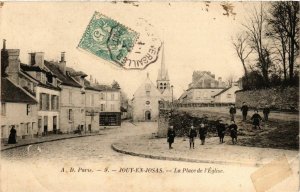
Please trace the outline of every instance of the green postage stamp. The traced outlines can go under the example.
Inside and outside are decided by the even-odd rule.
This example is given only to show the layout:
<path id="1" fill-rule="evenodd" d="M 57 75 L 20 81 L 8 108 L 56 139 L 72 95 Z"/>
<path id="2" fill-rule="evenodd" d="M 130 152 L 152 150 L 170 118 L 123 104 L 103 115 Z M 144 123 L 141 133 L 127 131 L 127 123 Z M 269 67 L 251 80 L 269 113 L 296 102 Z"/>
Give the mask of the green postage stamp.
<path id="1" fill-rule="evenodd" d="M 161 42 L 158 37 L 155 37 L 149 30 L 151 25 L 144 20 L 139 20 L 137 23 L 137 28 L 142 30 L 142 34 L 137 32 L 114 20 L 98 12 L 95 12 L 82 37 L 79 43 L 78 47 L 95 55 L 100 58 L 104 59 L 124 68 L 129 69 L 143 69 L 149 65 L 157 60 L 158 55 L 161 44 Z"/>

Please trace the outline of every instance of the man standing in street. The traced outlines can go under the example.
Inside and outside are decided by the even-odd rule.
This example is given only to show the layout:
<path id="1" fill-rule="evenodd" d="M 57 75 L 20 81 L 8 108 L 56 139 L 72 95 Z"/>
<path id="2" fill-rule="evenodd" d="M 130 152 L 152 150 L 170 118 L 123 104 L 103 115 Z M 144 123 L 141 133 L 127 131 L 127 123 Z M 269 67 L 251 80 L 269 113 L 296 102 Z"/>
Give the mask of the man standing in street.
<path id="1" fill-rule="evenodd" d="M 270 112 L 270 109 L 268 105 L 265 105 L 264 110 L 263 108 L 264 120 L 267 121 L 268 121 L 268 117 Z"/>
<path id="2" fill-rule="evenodd" d="M 243 104 L 241 108 L 242 113 L 243 117 L 243 121 L 246 121 L 248 111 L 248 107 L 246 103 L 244 101 Z"/>
<path id="3" fill-rule="evenodd" d="M 216 126 L 217 131 L 220 142 L 220 143 L 224 143 L 224 139 L 225 133 L 226 130 L 225 125 L 221 119 L 219 119 Z"/>
<path id="4" fill-rule="evenodd" d="M 189 135 L 189 140 L 190 148 L 190 150 L 192 146 L 194 150 L 194 140 L 197 135 L 197 134 L 196 130 L 195 130 L 193 125 L 192 124 L 190 131 L 189 130 L 189 134 L 188 137 Z"/>
<path id="5" fill-rule="evenodd" d="M 234 121 L 234 117 L 236 113 L 236 109 L 234 105 L 231 105 L 229 112 L 230 113 L 231 121 Z"/>
<path id="6" fill-rule="evenodd" d="M 170 126 L 167 134 L 167 141 L 169 144 L 169 149 L 172 149 L 172 143 L 174 143 L 175 133 L 174 128 L 173 130 L 173 126 Z"/>

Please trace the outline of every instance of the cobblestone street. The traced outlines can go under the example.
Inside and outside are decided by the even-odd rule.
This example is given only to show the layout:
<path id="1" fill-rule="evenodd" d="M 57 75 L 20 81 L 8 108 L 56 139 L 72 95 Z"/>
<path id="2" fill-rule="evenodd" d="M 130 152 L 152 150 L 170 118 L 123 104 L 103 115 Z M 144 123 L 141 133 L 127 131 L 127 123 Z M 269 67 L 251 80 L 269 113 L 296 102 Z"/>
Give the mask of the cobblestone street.
<path id="1" fill-rule="evenodd" d="M 2 191 L 19 191 L 24 190 L 19 186 L 26 186 L 30 181 L 30 186 L 26 191 L 62 191 L 59 186 L 64 185 L 64 190 L 75 191 L 124 191 L 124 187 L 128 191 L 159 191 L 163 187 L 175 191 L 190 191 L 191 187 L 197 189 L 213 191 L 255 191 L 250 175 L 259 167 L 235 165 L 223 165 L 211 163 L 194 163 L 173 161 L 157 160 L 127 155 L 115 152 L 111 147 L 111 144 L 131 138 L 135 135 L 137 139 L 145 134 L 150 136 L 157 128 L 157 123 L 138 123 L 135 125 L 125 121 L 120 128 L 107 129 L 103 131 L 103 135 L 77 138 L 62 140 L 16 148 L 1 152 L 2 158 Z M 297 183 L 297 176 L 292 176 L 282 182 L 270 191 L 294 191 Z M 131 168 L 136 168 L 145 169 L 149 168 L 154 172 L 130 172 Z M 206 173 L 190 173 L 189 170 L 199 170 L 212 169 L 213 171 Z M 9 185 L 8 178 L 14 178 L 14 181 L 20 185 Z M 183 173 L 175 173 L 175 169 L 187 170 Z M 163 173 L 155 172 L 161 169 Z"/>

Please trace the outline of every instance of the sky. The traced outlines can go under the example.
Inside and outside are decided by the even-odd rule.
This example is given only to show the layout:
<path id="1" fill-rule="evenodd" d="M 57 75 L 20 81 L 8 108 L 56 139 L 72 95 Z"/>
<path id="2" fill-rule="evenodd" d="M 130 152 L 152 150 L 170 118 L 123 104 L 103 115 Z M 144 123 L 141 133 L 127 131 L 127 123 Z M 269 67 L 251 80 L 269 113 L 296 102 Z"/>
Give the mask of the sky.
<path id="1" fill-rule="evenodd" d="M 232 3 L 236 17 L 223 15 L 224 11 L 219 2 L 210 3 L 208 8 L 204 2 L 174 2 L 170 3 L 156 2 L 146 2 L 137 4 L 121 3 L 86 2 L 5 2 L 0 11 L 0 39 L 6 39 L 8 49 L 21 49 L 20 58 L 22 63 L 29 63 L 28 52 L 45 52 L 45 60 L 59 60 L 61 51 L 66 51 L 67 66 L 80 70 L 96 78 L 100 83 L 109 84 L 114 80 L 118 81 L 124 92 L 131 98 L 135 91 L 146 78 L 148 72 L 151 80 L 156 83 L 158 71 L 161 64 L 160 55 L 157 61 L 143 70 L 125 70 L 77 48 L 79 42 L 94 12 L 97 11 L 129 27 L 140 18 L 147 20 L 154 28 L 157 34 L 164 43 L 165 63 L 169 73 L 170 81 L 174 88 L 174 96 L 179 97 L 192 81 L 192 74 L 194 70 L 210 71 L 218 77 L 225 79 L 233 73 L 239 79 L 243 74 L 243 69 L 232 45 L 231 38 L 243 28 L 241 23 L 249 13 L 249 8 L 255 4 L 248 2 L 244 3 L 238 2 Z"/>

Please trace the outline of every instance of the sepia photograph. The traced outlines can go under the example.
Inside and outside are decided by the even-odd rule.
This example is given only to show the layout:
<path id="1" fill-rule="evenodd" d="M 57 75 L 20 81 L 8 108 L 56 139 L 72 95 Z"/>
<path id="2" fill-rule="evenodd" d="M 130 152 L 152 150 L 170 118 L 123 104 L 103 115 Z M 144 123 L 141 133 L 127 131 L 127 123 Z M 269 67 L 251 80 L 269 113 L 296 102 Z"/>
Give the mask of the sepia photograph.
<path id="1" fill-rule="evenodd" d="M 155 1 L 4 1 L 0 2 L 1 98 L 1 128 L 0 191 L 7 192 L 182 192 L 196 191 L 253 192 L 299 192 L 299 68 L 300 62 L 299 51 L 300 17 L 298 1 Z"/>

